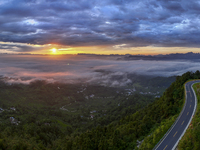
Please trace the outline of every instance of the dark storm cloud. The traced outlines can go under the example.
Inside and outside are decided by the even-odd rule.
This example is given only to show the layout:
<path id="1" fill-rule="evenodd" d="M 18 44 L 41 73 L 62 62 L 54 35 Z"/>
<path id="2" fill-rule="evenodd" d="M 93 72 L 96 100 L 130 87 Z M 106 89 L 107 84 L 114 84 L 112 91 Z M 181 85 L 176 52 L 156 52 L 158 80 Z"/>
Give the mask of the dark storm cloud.
<path id="1" fill-rule="evenodd" d="M 11 52 L 15 51 L 18 52 L 31 52 L 38 51 L 42 49 L 42 47 L 34 47 L 30 45 L 18 43 L 19 44 L 13 43 L 7 43 L 5 44 L 0 44 L 0 49 L 5 50 L 7 50 Z"/>
<path id="2" fill-rule="evenodd" d="M 162 46 L 199 47 L 200 31 L 199 25 L 200 21 L 199 15 L 200 11 L 200 1 L 194 0 L 189 1 L 185 0 L 133 0 L 101 0 L 103 1 L 95 0 L 91 1 L 85 0 L 33 0 L 4 0 L 0 2 L 0 41 L 7 42 L 16 42 L 36 44 L 46 44 L 53 43 L 71 46 L 86 46 L 107 45 L 112 46 L 122 44 L 126 44 L 132 47 L 156 45 L 157 46 Z"/>

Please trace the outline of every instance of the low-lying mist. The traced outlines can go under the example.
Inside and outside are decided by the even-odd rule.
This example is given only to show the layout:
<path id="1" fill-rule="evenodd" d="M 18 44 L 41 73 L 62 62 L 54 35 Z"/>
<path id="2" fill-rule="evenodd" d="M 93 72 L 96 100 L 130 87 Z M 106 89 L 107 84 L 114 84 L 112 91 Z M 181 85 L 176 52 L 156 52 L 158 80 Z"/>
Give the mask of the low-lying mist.
<path id="1" fill-rule="evenodd" d="M 148 75 L 153 76 L 166 76 L 164 77 L 180 75 L 188 71 L 194 71 L 199 70 L 199 63 L 190 61 L 179 60 L 175 61 L 155 61 L 139 60 L 123 61 L 117 60 L 117 56 L 103 57 L 75 55 L 52 56 L 46 55 L 8 55 L 0 54 L 0 75 L 2 79 L 9 83 L 21 83 L 28 84 L 35 80 L 46 80 L 49 82 L 76 83 L 82 82 L 87 83 L 97 83 L 102 85 L 115 86 L 124 86 L 133 82 L 128 78 L 128 74 Z"/>

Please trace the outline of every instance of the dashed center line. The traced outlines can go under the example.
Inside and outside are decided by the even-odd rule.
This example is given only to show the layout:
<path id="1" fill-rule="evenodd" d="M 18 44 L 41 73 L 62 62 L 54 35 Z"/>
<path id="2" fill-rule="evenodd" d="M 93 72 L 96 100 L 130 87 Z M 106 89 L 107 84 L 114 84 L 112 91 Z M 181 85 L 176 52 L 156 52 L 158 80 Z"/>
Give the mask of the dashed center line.
<path id="1" fill-rule="evenodd" d="M 187 91 L 190 93 L 190 97 L 192 97 L 192 95 L 190 91 Z"/>
<path id="2" fill-rule="evenodd" d="M 181 125 L 183 125 L 184 121 L 183 121 Z"/>
<path id="3" fill-rule="evenodd" d="M 191 104 L 190 107 L 191 109 Z"/>
<path id="4" fill-rule="evenodd" d="M 165 150 L 166 149 L 168 145 L 167 144 L 163 150 Z"/>
<path id="5" fill-rule="evenodd" d="M 188 111 L 187 116 L 189 113 Z"/>
<path id="6" fill-rule="evenodd" d="M 178 133 L 176 132 L 173 137 L 176 137 L 174 136 Z"/>

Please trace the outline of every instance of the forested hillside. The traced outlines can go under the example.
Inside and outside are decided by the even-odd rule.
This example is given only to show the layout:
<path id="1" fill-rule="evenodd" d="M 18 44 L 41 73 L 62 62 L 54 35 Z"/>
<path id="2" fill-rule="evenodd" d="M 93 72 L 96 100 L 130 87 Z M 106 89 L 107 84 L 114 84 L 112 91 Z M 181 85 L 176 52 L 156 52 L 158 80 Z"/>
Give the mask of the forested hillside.
<path id="1" fill-rule="evenodd" d="M 8 85 L 2 82 L 0 85 L 0 127 L 1 131 L 0 136 L 0 149 L 26 149 L 79 150 L 117 150 L 115 149 L 128 150 L 137 149 L 138 141 L 145 140 L 139 148 L 145 150 L 153 148 L 171 125 L 181 110 L 184 102 L 184 83 L 191 79 L 196 79 L 200 78 L 200 71 L 193 73 L 189 72 L 177 77 L 175 82 L 166 90 L 161 98 L 154 100 L 154 96 L 150 95 L 144 95 L 137 93 L 128 96 L 125 91 L 111 87 L 103 88 L 100 86 L 87 87 L 89 91 L 82 85 L 77 85 L 49 84 L 42 81 L 38 81 L 28 85 Z M 102 98 L 104 92 L 105 96 Z M 95 97 L 91 94 L 94 93 Z"/>
<path id="2" fill-rule="evenodd" d="M 184 102 L 184 83 L 191 79 L 196 79 L 200 78 L 200 72 L 198 71 L 194 73 L 188 72 L 182 75 L 183 76 L 178 76 L 175 82 L 171 84 L 171 85 L 164 93 L 162 97 L 146 107 L 140 110 L 132 115 L 127 116 L 118 122 L 116 123 L 112 123 L 107 126 L 102 127 L 102 126 L 97 127 L 97 128 L 87 132 L 80 135 L 73 136 L 69 137 L 68 141 L 65 147 L 68 147 L 70 149 L 88 149 L 86 150 L 93 149 L 99 149 L 103 150 L 108 149 L 133 149 L 133 148 L 137 149 L 137 140 L 140 140 L 151 133 L 164 122 L 167 124 L 169 121 L 172 125 L 173 122 L 170 122 L 169 118 L 173 118 L 173 116 L 178 114 L 181 110 Z M 140 149 L 145 149 L 143 150 L 151 149 L 155 146 L 160 139 L 158 137 L 154 137 L 154 139 L 149 139 L 146 143 L 142 145 Z M 159 134 L 157 135 L 161 138 L 165 133 Z"/>
<path id="3" fill-rule="evenodd" d="M 113 122 L 117 122 L 126 116 L 134 113 L 138 110 L 153 102 L 155 98 L 155 94 L 140 94 L 139 92 L 129 89 L 108 87 L 96 85 L 51 83 L 47 83 L 46 81 L 35 81 L 28 85 L 20 84 L 9 84 L 2 81 L 0 84 L 0 131 L 1 129 L 0 138 L 0 148 L 3 149 L 53 149 L 57 149 L 57 142 L 62 148 L 66 142 L 60 143 L 58 142 L 68 137 L 78 135 L 97 127 L 98 126 L 105 126 Z"/>

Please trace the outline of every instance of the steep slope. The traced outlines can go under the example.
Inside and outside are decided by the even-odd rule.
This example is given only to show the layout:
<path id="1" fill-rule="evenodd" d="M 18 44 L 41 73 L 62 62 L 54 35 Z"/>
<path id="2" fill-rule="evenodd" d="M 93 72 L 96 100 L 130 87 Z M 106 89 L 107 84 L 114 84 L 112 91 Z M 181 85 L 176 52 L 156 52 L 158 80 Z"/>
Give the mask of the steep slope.
<path id="1" fill-rule="evenodd" d="M 133 148 L 137 149 L 137 140 L 142 140 L 145 136 L 150 135 L 156 131 L 156 136 L 151 139 L 147 140 L 143 143 L 139 149 L 152 149 L 173 123 L 176 118 L 180 112 L 182 108 L 184 101 L 184 86 L 183 86 L 185 82 L 191 79 L 196 79 L 200 78 L 200 72 L 196 71 L 195 73 L 189 72 L 186 73 L 181 76 L 177 77 L 176 81 L 165 91 L 162 97 L 151 104 L 145 108 L 137 112 L 132 115 L 127 116 L 120 121 L 116 123 L 111 123 L 110 125 L 102 127 L 102 126 L 97 127 L 97 128 L 77 136 L 69 137 L 68 141 L 65 146 L 71 149 L 100 149 L 104 150 L 107 149 L 133 149 Z"/>

